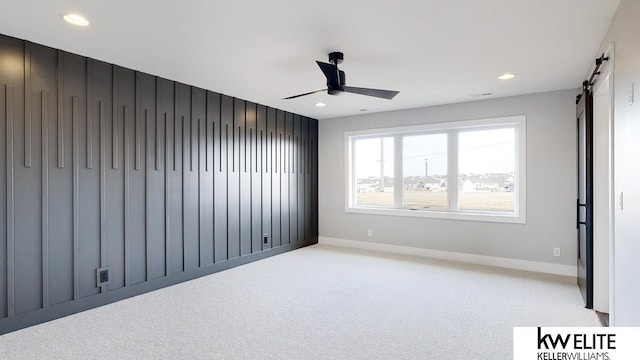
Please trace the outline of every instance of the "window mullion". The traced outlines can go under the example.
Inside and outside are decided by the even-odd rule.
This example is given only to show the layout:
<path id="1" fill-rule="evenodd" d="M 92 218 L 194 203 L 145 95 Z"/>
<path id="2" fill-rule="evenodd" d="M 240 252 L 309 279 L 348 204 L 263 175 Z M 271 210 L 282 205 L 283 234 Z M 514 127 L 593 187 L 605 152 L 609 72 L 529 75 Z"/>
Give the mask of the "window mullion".
<path id="1" fill-rule="evenodd" d="M 459 210 L 459 190 L 460 188 L 458 182 L 459 177 L 458 172 L 458 130 L 450 130 L 448 133 L 448 143 L 447 165 L 448 167 L 447 192 L 450 210 Z"/>
<path id="2" fill-rule="evenodd" d="M 394 184 L 393 207 L 398 208 L 402 207 L 403 201 L 403 192 L 402 194 L 403 186 L 403 145 L 402 141 L 404 137 L 401 135 L 394 135 Z"/>
<path id="3" fill-rule="evenodd" d="M 348 194 L 348 207 L 350 207 L 357 204 L 356 198 L 357 190 L 356 167 L 355 155 L 357 150 L 356 142 L 354 138 L 350 138 L 348 142 L 348 156 L 350 156 L 348 168 L 346 169 L 349 183 Z"/>

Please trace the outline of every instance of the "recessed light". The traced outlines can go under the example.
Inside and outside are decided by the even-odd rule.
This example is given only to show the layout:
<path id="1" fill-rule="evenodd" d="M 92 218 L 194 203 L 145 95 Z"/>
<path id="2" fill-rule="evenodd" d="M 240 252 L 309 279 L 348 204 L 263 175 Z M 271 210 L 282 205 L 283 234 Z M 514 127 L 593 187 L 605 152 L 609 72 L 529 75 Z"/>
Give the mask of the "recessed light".
<path id="1" fill-rule="evenodd" d="M 319 102 L 314 105 L 317 107 L 325 107 L 326 105 L 325 103 Z"/>
<path id="2" fill-rule="evenodd" d="M 89 21 L 81 15 L 77 14 L 71 13 L 63 16 L 63 19 L 69 23 L 79 26 L 85 26 L 89 25 Z"/>
<path id="3" fill-rule="evenodd" d="M 511 73 L 504 73 L 498 77 L 498 79 L 503 80 L 509 80 L 515 78 L 516 75 Z"/>

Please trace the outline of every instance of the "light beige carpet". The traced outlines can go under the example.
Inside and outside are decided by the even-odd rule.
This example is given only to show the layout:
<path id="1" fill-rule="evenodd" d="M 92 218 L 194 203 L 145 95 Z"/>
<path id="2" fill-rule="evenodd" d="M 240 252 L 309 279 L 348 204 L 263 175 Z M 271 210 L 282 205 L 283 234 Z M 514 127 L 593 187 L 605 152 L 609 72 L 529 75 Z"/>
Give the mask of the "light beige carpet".
<path id="1" fill-rule="evenodd" d="M 510 359 L 512 355 L 512 327 L 517 326 L 600 326 L 596 314 L 584 308 L 577 285 L 566 278 L 440 261 L 315 245 L 43 324 L 0 336 L 0 359 Z"/>

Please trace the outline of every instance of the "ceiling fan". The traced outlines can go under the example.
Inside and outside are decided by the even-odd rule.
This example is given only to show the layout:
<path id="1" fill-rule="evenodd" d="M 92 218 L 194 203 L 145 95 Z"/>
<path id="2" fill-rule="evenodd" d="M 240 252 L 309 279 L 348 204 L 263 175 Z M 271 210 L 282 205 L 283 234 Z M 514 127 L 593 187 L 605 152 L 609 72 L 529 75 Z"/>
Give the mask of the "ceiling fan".
<path id="1" fill-rule="evenodd" d="M 331 52 L 329 55 L 329 63 L 317 61 L 316 62 L 327 79 L 327 88 L 283 98 L 283 100 L 292 99 L 325 91 L 330 95 L 339 95 L 346 92 L 387 99 L 390 100 L 394 98 L 400 91 L 395 91 L 356 87 L 346 86 L 345 77 L 345 73 L 338 68 L 338 64 L 342 63 L 344 56 L 342 52 Z"/>

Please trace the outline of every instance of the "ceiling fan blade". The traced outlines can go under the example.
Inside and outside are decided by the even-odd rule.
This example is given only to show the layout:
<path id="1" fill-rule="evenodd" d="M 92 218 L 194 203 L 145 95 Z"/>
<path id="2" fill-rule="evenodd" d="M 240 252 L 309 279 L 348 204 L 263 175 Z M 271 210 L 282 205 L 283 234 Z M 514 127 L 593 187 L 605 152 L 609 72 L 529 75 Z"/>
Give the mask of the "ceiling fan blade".
<path id="1" fill-rule="evenodd" d="M 344 91 L 347 92 L 354 93 L 362 95 L 371 96 L 390 100 L 394 98 L 400 91 L 395 91 L 376 89 L 364 88 L 356 87 L 344 86 Z"/>
<path id="2" fill-rule="evenodd" d="M 328 84 L 330 88 L 339 86 L 339 73 L 337 65 L 316 61 L 316 62 L 324 74 L 327 79 Z"/>
<path id="3" fill-rule="evenodd" d="M 304 96 L 309 95 L 316 93 L 322 92 L 328 90 L 326 89 L 319 89 L 321 90 L 317 90 L 305 93 L 292 96 L 284 98 L 281 100 L 292 99 Z"/>

